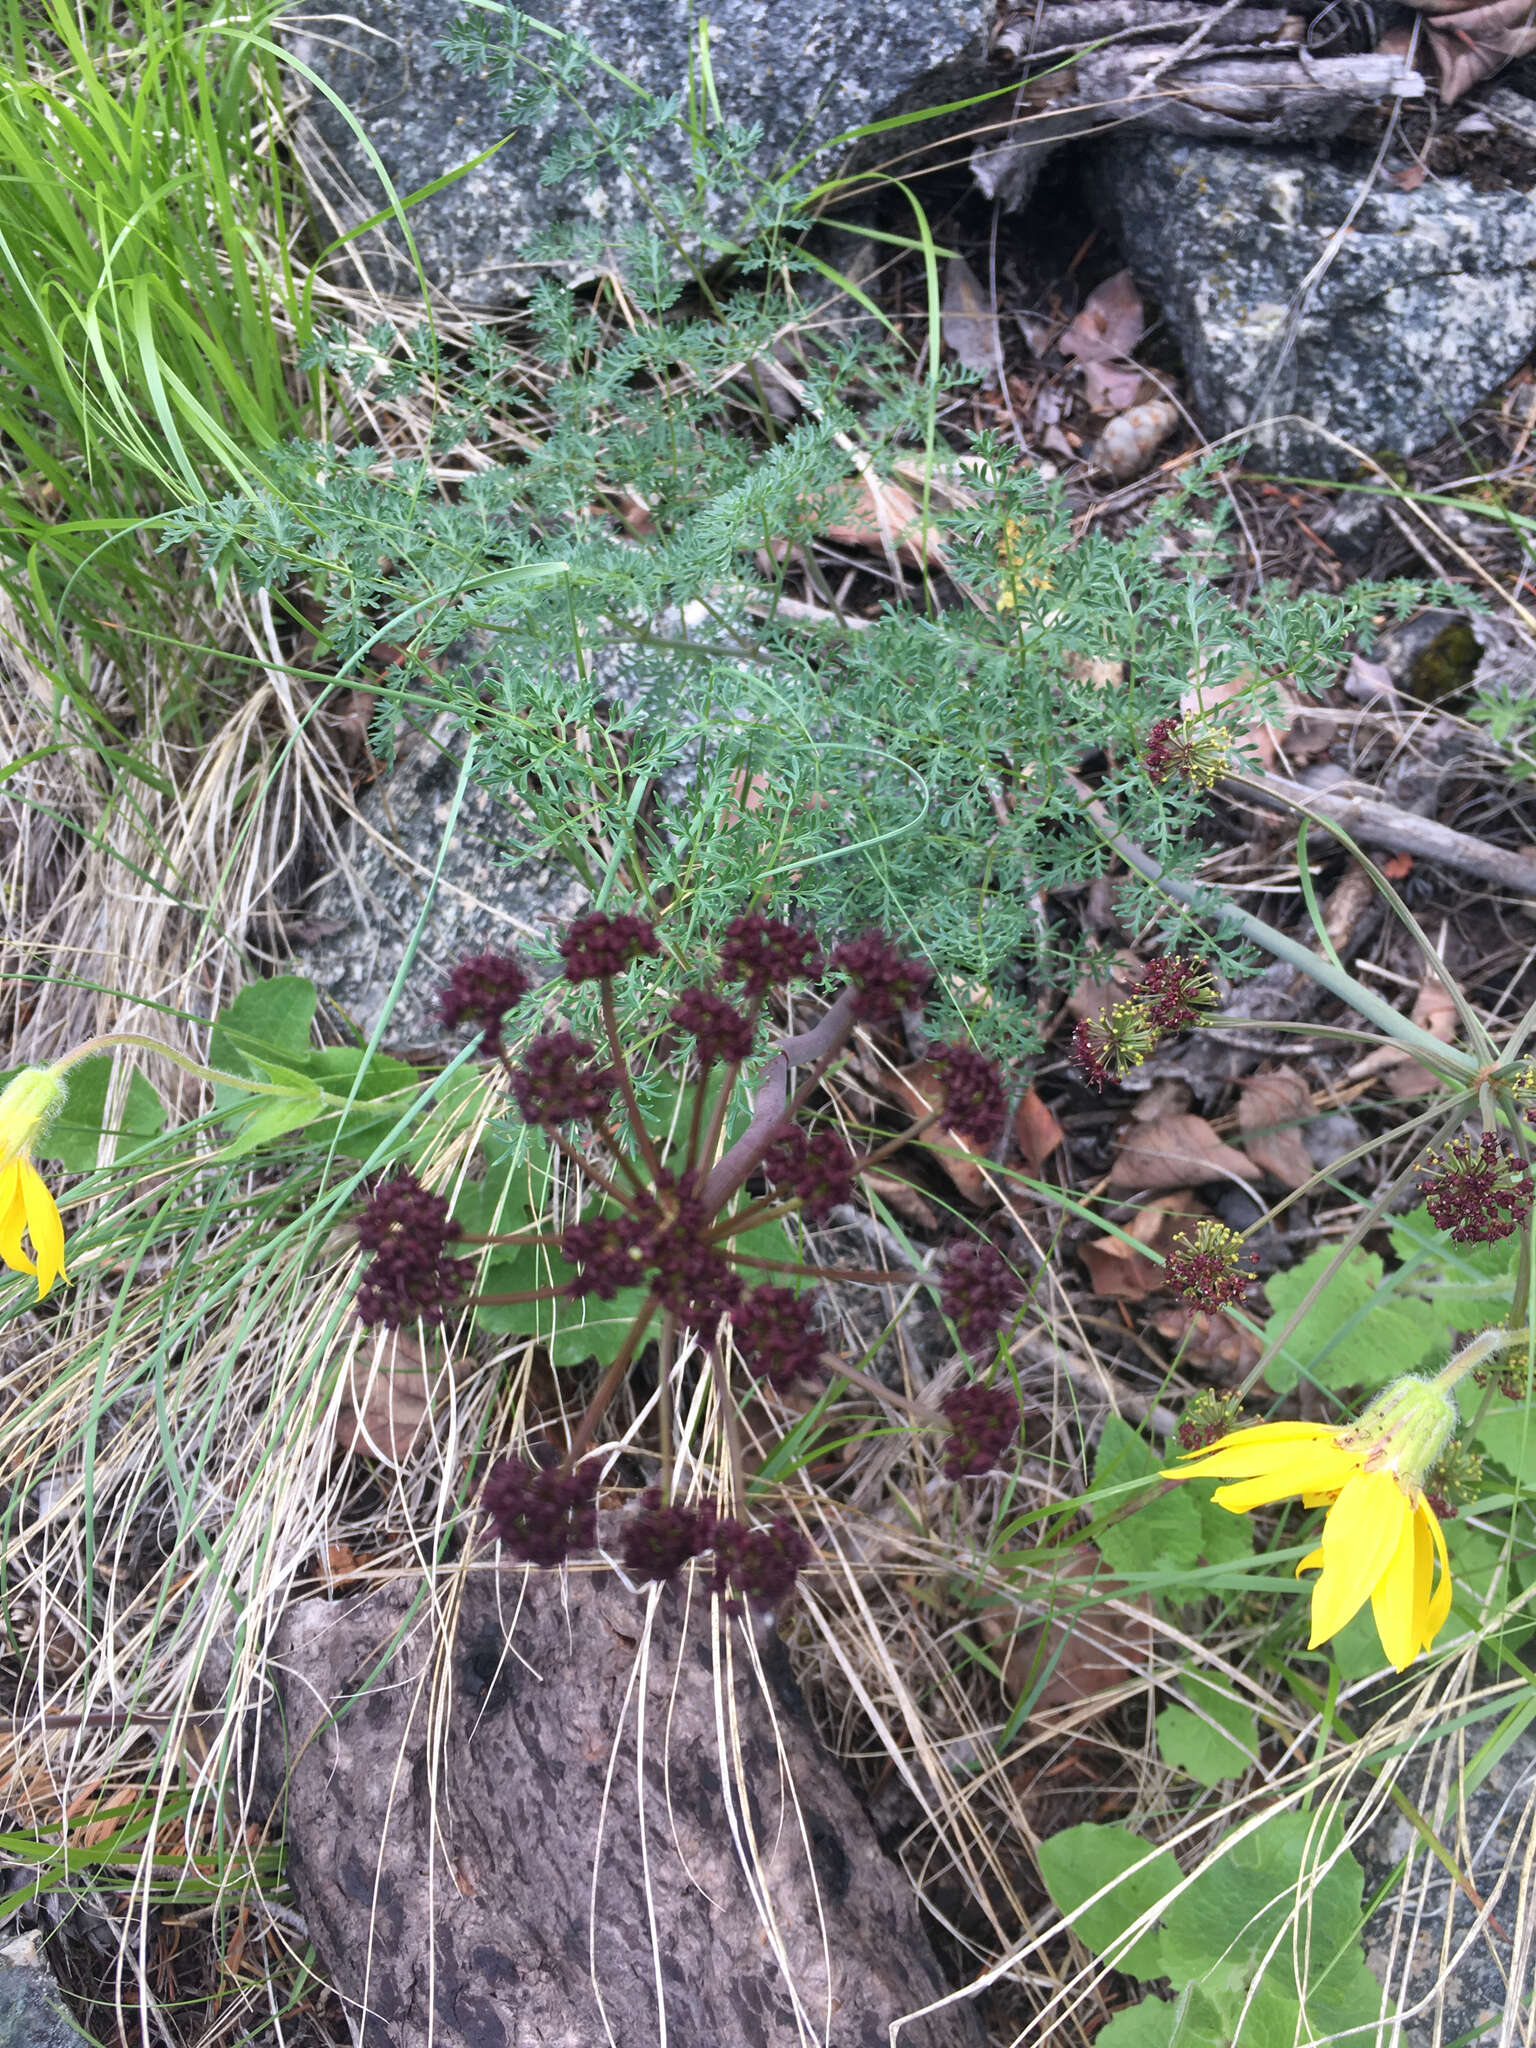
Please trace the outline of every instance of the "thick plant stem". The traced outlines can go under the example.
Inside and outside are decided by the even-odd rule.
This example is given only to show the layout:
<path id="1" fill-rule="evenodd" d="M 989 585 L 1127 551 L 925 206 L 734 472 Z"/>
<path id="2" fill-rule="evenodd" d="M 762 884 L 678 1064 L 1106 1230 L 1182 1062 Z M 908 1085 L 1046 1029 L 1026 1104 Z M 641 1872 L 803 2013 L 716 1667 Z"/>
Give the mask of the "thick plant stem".
<path id="1" fill-rule="evenodd" d="M 1070 783 L 1083 800 L 1085 812 L 1109 848 L 1168 898 L 1241 934 L 1275 958 L 1301 971 L 1453 1084 L 1465 1087 L 1482 1071 L 1474 1055 L 1439 1041 L 1357 980 L 1319 954 L 1222 897 L 1167 875 L 1158 861 L 1119 829 L 1106 810 L 1074 776 Z"/>

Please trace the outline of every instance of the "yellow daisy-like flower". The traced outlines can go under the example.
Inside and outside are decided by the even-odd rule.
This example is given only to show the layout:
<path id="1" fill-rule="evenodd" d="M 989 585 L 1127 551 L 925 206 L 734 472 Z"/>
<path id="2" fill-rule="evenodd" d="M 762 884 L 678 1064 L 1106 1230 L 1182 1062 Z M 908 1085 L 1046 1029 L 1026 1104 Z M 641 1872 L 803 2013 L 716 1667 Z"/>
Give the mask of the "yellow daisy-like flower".
<path id="1" fill-rule="evenodd" d="M 1452 1591 L 1446 1545 L 1439 1520 L 1423 1495 L 1423 1477 L 1445 1446 L 1455 1422 L 1456 1408 L 1447 1388 L 1411 1377 L 1395 1383 L 1353 1424 L 1342 1427 L 1302 1422 L 1277 1422 L 1246 1427 L 1186 1455 L 1170 1478 L 1213 1477 L 1224 1479 L 1213 1500 L 1233 1513 L 1243 1513 L 1296 1495 L 1309 1507 L 1328 1506 L 1320 1546 L 1300 1562 L 1296 1572 L 1320 1571 L 1312 1593 L 1310 1647 L 1316 1648 L 1335 1636 L 1369 1600 L 1386 1658 L 1400 1671 L 1431 1644 L 1448 1616 Z"/>
<path id="2" fill-rule="evenodd" d="M 63 1226 L 57 1204 L 32 1161 L 32 1149 L 62 1105 L 66 1094 L 64 1078 L 52 1069 L 28 1068 L 17 1074 L 0 1094 L 0 1261 L 12 1271 L 36 1276 L 41 1300 L 57 1280 L 65 1277 Z M 36 1259 L 28 1257 L 22 1245 L 23 1234 L 29 1235 Z"/>

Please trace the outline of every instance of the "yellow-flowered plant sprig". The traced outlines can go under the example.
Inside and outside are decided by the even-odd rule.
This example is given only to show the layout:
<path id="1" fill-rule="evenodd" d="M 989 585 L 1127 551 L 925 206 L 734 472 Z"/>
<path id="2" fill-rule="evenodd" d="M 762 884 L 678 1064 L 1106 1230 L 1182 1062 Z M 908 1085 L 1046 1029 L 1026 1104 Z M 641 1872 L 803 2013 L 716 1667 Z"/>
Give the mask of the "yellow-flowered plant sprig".
<path id="1" fill-rule="evenodd" d="M 1187 1452 L 1165 1479 L 1220 1478 L 1214 1503 L 1238 1515 L 1298 1495 L 1306 1507 L 1327 1507 L 1320 1543 L 1296 1566 L 1297 1574 L 1318 1571 L 1312 1594 L 1309 1648 L 1318 1648 L 1340 1632 L 1369 1600 L 1385 1656 L 1399 1672 L 1430 1647 L 1449 1614 L 1452 1594 L 1449 1559 L 1435 1495 L 1457 1420 L 1454 1386 L 1500 1353 L 1529 1342 L 1530 1331 L 1503 1327 L 1481 1333 L 1432 1378 L 1407 1376 L 1394 1382 L 1350 1425 L 1281 1421 L 1243 1427 Z"/>
<path id="2" fill-rule="evenodd" d="M 69 1069 L 83 1060 L 120 1045 L 153 1051 L 198 1079 L 280 1099 L 272 1108 L 292 1107 L 288 1129 L 336 1105 L 309 1081 L 302 1086 L 260 1081 L 206 1067 L 146 1034 L 106 1033 L 81 1043 L 52 1065 L 22 1068 L 0 1091 L 0 1264 L 12 1271 L 37 1278 L 39 1301 L 46 1297 L 58 1280 L 67 1280 L 63 1223 L 56 1199 L 36 1167 L 35 1153 L 67 1101 Z M 276 1135 L 284 1126 L 280 1113 L 267 1135 Z M 30 1239 L 32 1255 L 25 1248 L 24 1239 Z"/>

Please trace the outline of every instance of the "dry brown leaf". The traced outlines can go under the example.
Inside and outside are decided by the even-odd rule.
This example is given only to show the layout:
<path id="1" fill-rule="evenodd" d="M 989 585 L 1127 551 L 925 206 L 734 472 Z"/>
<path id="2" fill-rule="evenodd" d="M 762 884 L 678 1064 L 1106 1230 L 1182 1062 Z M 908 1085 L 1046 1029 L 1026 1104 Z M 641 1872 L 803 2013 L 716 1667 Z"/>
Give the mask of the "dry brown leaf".
<path id="1" fill-rule="evenodd" d="M 1131 1118 L 1138 1122 L 1154 1122 L 1164 1117 L 1189 1111 L 1193 1101 L 1193 1092 L 1189 1084 L 1180 1077 L 1164 1077 L 1156 1082 L 1134 1101 L 1130 1111 Z"/>
<path id="2" fill-rule="evenodd" d="M 1063 1142 L 1064 1134 L 1058 1120 L 1033 1087 L 1026 1091 L 1014 1114 L 1013 1135 L 1020 1163 L 1025 1174 L 1037 1178 L 1045 1163 Z"/>
<path id="3" fill-rule="evenodd" d="M 1313 1113 L 1311 1092 L 1303 1078 L 1288 1068 L 1267 1068 L 1239 1083 L 1238 1122 L 1243 1135 L 1242 1146 L 1250 1161 L 1294 1192 L 1313 1177 L 1314 1166 L 1298 1126 L 1311 1120 Z"/>
<path id="4" fill-rule="evenodd" d="M 1067 1001 L 1067 1010 L 1076 1021 L 1097 1019 L 1105 1010 L 1129 997 L 1147 970 L 1145 964 L 1130 949 L 1119 949 L 1111 955 L 1091 956 L 1091 969 L 1079 982 Z"/>
<path id="5" fill-rule="evenodd" d="M 399 1465 L 405 1459 L 429 1412 L 427 1360 L 409 1333 L 404 1330 L 384 1331 L 357 1347 L 336 1428 L 337 1448 Z"/>
<path id="6" fill-rule="evenodd" d="M 1139 476 L 1150 466 L 1159 448 L 1178 425 L 1178 409 L 1167 399 L 1156 399 L 1130 408 L 1110 420 L 1094 445 L 1092 460 L 1119 482 L 1127 482 Z"/>
<path id="7" fill-rule="evenodd" d="M 1000 1197 L 984 1178 L 982 1167 L 966 1154 L 985 1160 L 984 1149 L 972 1143 L 964 1133 L 934 1128 L 913 1142 L 931 1151 L 959 1193 L 967 1201 L 979 1207 L 993 1207 Z M 886 1087 L 902 1107 L 918 1117 L 943 1104 L 944 1093 L 935 1068 L 925 1060 L 883 1076 Z"/>
<path id="8" fill-rule="evenodd" d="M 1120 270 L 1093 290 L 1061 337 L 1058 345 L 1061 353 L 1085 363 L 1099 363 L 1129 355 L 1142 338 L 1145 328 L 1145 310 L 1129 269 Z"/>
<path id="9" fill-rule="evenodd" d="M 1123 660 L 1088 656 L 1076 650 L 1067 650 L 1062 657 L 1062 665 L 1073 678 L 1099 688 L 1120 687 L 1126 682 L 1127 665 Z"/>
<path id="10" fill-rule="evenodd" d="M 1427 176 L 1426 166 L 1420 161 L 1416 160 L 1405 166 L 1388 174 L 1388 181 L 1405 193 L 1410 193 L 1416 190 L 1424 183 Z"/>
<path id="11" fill-rule="evenodd" d="M 1242 1153 L 1224 1144 L 1206 1119 L 1185 1113 L 1127 1126 L 1109 1173 L 1109 1187 L 1119 1190 L 1143 1189 L 1153 1191 L 1171 1190 L 1220 1179 L 1251 1183 L 1257 1178 L 1256 1169 Z"/>
<path id="12" fill-rule="evenodd" d="M 932 564 L 942 561 L 942 542 L 930 519 L 925 530 L 921 509 L 912 494 L 902 484 L 880 479 L 867 470 L 829 498 L 830 522 L 823 527 L 824 538 L 842 545 L 884 552 L 893 546 L 905 561 L 915 564 L 924 557 Z"/>
<path id="13" fill-rule="evenodd" d="M 1368 1055 L 1347 1070 L 1350 1081 L 1382 1075 L 1389 1093 L 1400 1101 L 1443 1090 L 1445 1082 L 1412 1057 L 1406 1057 L 1389 1045 Z M 1447 1045 L 1455 1041 L 1458 1020 L 1454 1002 L 1439 977 L 1431 972 L 1425 975 L 1410 1014 L 1413 1022 Z"/>
<path id="14" fill-rule="evenodd" d="M 1123 367 L 1116 365 L 1090 361 L 1083 366 L 1083 393 L 1090 410 L 1097 413 L 1120 414 L 1135 406 L 1143 381 L 1143 373 L 1137 366 Z"/>
<path id="15" fill-rule="evenodd" d="M 1106 1298 L 1139 1301 L 1164 1285 L 1163 1267 L 1135 1247 L 1139 1245 L 1166 1254 L 1175 1238 L 1212 1213 L 1187 1187 L 1158 1196 L 1141 1207 L 1125 1228 L 1133 1243 L 1109 1233 L 1078 1248 L 1095 1292 Z"/>
<path id="16" fill-rule="evenodd" d="M 1260 1338 L 1235 1323 L 1225 1312 L 1214 1315 L 1177 1303 L 1152 1315 L 1152 1326 L 1164 1340 L 1179 1349 L 1183 1363 L 1213 1373 L 1223 1382 L 1236 1382 L 1255 1366 L 1263 1352 Z"/>
<path id="17" fill-rule="evenodd" d="M 966 259 L 956 256 L 946 264 L 941 307 L 941 337 L 944 346 L 963 367 L 995 383 L 1000 359 L 997 312 L 990 295 Z"/>
<path id="18" fill-rule="evenodd" d="M 1426 40 L 1438 65 L 1441 102 L 1449 105 L 1516 58 L 1536 50 L 1536 25 L 1530 0 L 1485 0 L 1485 4 L 1467 5 L 1464 0 L 1407 0 L 1407 4 L 1437 20 L 1426 29 Z"/>
<path id="19" fill-rule="evenodd" d="M 1034 1712 L 1047 1713 L 1117 1694 L 1140 1679 L 1148 1664 L 1152 1629 L 1143 1616 L 1149 1604 L 1144 1597 L 1114 1606 L 1078 1605 L 1085 1583 L 1094 1581 L 1097 1594 L 1112 1600 L 1123 1588 L 1108 1575 L 1096 1552 L 1084 1544 L 1062 1553 L 1057 1566 L 1057 1586 L 1050 1604 L 1057 1612 L 1043 1621 L 1016 1609 L 1011 1617 L 994 1613 L 981 1617 L 982 1633 L 993 1646 L 1003 1648 L 1002 1669 L 1004 1692 L 1014 1701 L 1033 1691 L 1043 1672 L 1049 1673 L 1034 1700 Z"/>
<path id="20" fill-rule="evenodd" d="M 863 1187 L 870 1193 L 878 1196 L 900 1215 L 921 1228 L 936 1231 L 940 1228 L 940 1218 L 932 1205 L 918 1189 L 898 1175 L 879 1169 L 870 1169 L 860 1176 Z"/>

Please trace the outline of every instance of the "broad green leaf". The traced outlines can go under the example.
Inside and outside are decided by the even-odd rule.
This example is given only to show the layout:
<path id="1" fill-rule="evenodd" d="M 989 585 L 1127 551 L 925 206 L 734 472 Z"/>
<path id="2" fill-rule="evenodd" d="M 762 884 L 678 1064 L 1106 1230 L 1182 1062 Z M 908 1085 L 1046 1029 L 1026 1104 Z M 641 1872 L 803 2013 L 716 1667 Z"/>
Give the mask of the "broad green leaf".
<path id="1" fill-rule="evenodd" d="M 1201 1555 L 1202 1527 L 1199 1505 L 1183 1487 L 1151 1498 L 1121 1520 L 1102 1531 L 1093 1539 L 1106 1564 L 1119 1575 L 1153 1572 L 1177 1574 L 1197 1565 Z"/>
<path id="2" fill-rule="evenodd" d="M 376 1052 L 370 1060 L 364 1047 L 329 1047 L 312 1050 L 302 1063 L 305 1072 L 314 1077 L 329 1096 L 344 1099 L 355 1092 L 354 1106 L 344 1114 L 322 1116 L 310 1136 L 317 1145 L 330 1145 L 334 1139 L 336 1151 L 343 1156 L 364 1161 L 388 1135 L 410 1103 L 412 1089 L 420 1086 L 420 1073 L 409 1064 Z M 370 1113 L 363 1104 L 390 1097 L 388 1109 Z"/>
<path id="3" fill-rule="evenodd" d="M 1113 1951 L 1114 1966 L 1143 1979 L 1167 1974 L 1161 1951 L 1161 1934 L 1155 1930 L 1138 1937 L 1127 1949 L 1120 1946 L 1121 1936 L 1147 1912 L 1155 1910 L 1180 1882 L 1179 1866 L 1170 1851 L 1157 1850 L 1121 1826 L 1084 1823 L 1045 1838 L 1039 1849 L 1040 1876 L 1061 1913 L 1071 1915 L 1104 1887 L 1114 1885 L 1104 1898 L 1072 1921 L 1076 1933 L 1099 1956 Z"/>
<path id="4" fill-rule="evenodd" d="M 1275 1812 L 1252 1833 L 1224 1848 L 1167 1909 L 1158 1950 L 1164 1969 L 1176 1989 L 1196 1983 L 1230 2029 L 1248 2009 L 1234 2040 L 1253 2048 L 1291 2048 L 1297 2006 L 1303 2003 L 1311 2036 L 1322 2040 L 1374 2021 L 1381 2007 L 1381 1988 L 1364 1964 L 1360 1935 L 1364 1873 L 1348 1852 L 1337 1855 L 1339 1828 L 1308 1812 Z"/>
<path id="5" fill-rule="evenodd" d="M 1164 1760 L 1211 1790 L 1226 1779 L 1242 1776 L 1258 1759 L 1258 1739 L 1255 1718 L 1242 1700 L 1223 1684 L 1206 1677 L 1188 1673 L 1182 1684 L 1190 1705 L 1170 1704 L 1155 1717 L 1159 1751 Z"/>
<path id="6" fill-rule="evenodd" d="M 1415 1368 L 1441 1343 L 1443 1333 L 1418 1301 L 1408 1302 L 1383 1289 L 1383 1263 L 1376 1254 L 1354 1251 L 1334 1273 L 1265 1370 L 1268 1384 L 1276 1394 L 1290 1391 L 1303 1376 L 1322 1387 L 1374 1389 Z M 1272 1342 L 1328 1268 L 1335 1253 L 1323 1245 L 1292 1269 L 1272 1275 L 1264 1287 L 1274 1313 L 1265 1330 L 1266 1343 Z"/>
<path id="7" fill-rule="evenodd" d="M 1234 1563 L 1251 1556 L 1254 1549 L 1253 1519 L 1247 1514 L 1236 1514 L 1216 1504 L 1213 1497 L 1218 1482 L 1186 1481 L 1186 1490 L 1197 1506 L 1200 1520 L 1200 1553 L 1204 1562 L 1211 1565 Z"/>
<path id="8" fill-rule="evenodd" d="M 1136 2005 L 1121 2010 L 1094 2038 L 1094 2048 L 1227 2048 L 1232 2037 L 1209 2002 L 1195 1989 L 1189 1988 L 1175 2002 L 1148 1995 Z"/>
<path id="9" fill-rule="evenodd" d="M 1094 1459 L 1092 1485 L 1095 1490 L 1123 1486 L 1135 1481 L 1153 1478 L 1167 1460 L 1121 1417 L 1112 1413 L 1105 1417 Z"/>
<path id="10" fill-rule="evenodd" d="M 37 1146 L 38 1157 L 58 1162 L 68 1172 L 88 1172 L 96 1166 L 113 1060 L 106 1054 L 80 1061 L 67 1075 L 68 1091 L 64 1106 Z M 117 1138 L 116 1152 L 131 1151 L 137 1143 L 157 1136 L 165 1124 L 164 1107 L 150 1082 L 136 1070 L 130 1079 L 120 1120 L 111 1127 Z"/>
<path id="11" fill-rule="evenodd" d="M 1536 1491 L 1536 1403 L 1512 1402 L 1500 1395 L 1496 1395 L 1475 1437 L 1476 1448 L 1493 1461 L 1526 1491 Z"/>
<path id="12" fill-rule="evenodd" d="M 262 1146 L 313 1123 L 325 1107 L 319 1084 L 290 1070 L 274 1067 L 268 1069 L 286 1090 L 282 1096 L 241 1096 L 241 1101 L 250 1106 L 247 1114 L 228 1117 L 235 1133 L 218 1155 L 226 1159 L 242 1158 Z"/>
<path id="13" fill-rule="evenodd" d="M 317 997 L 314 984 L 302 976 L 275 976 L 251 983 L 215 1018 L 209 1040 L 209 1065 L 235 1073 L 254 1075 L 256 1068 L 249 1055 L 274 1056 L 290 1063 L 308 1053 Z"/>

